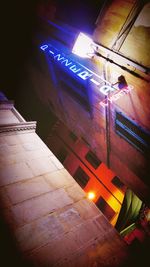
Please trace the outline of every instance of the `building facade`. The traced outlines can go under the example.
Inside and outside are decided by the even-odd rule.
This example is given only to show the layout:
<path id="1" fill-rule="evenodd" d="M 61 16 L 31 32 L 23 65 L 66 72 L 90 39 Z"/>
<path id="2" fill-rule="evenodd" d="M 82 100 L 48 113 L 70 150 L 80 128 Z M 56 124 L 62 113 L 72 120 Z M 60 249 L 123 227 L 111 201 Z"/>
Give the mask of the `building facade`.
<path id="1" fill-rule="evenodd" d="M 72 53 L 72 49 L 75 43 L 76 38 L 79 34 L 79 29 L 74 28 L 59 21 L 43 19 L 40 22 L 40 27 L 37 35 L 34 39 L 35 46 L 37 49 L 35 58 L 38 64 L 30 64 L 29 68 L 30 76 L 35 92 L 44 105 L 51 109 L 62 122 L 76 135 L 81 139 L 84 139 L 90 146 L 90 148 L 102 162 L 116 174 L 126 186 L 132 190 L 138 197 L 149 205 L 149 139 L 150 135 L 149 128 L 149 68 L 148 64 L 149 60 L 148 48 L 149 42 L 149 17 L 147 16 L 149 8 L 149 1 L 115 1 L 106 1 L 96 21 L 95 29 L 92 36 L 96 50 L 92 58 L 82 58 Z M 136 39 L 136 49 L 134 48 L 135 44 Z"/>
<path id="2" fill-rule="evenodd" d="M 51 132 L 45 142 L 51 149 L 56 156 L 62 163 L 68 171 L 74 178 L 86 193 L 87 197 L 91 198 L 97 206 L 103 213 L 114 227 L 116 224 L 123 201 L 125 193 L 127 188 L 113 172 L 103 163 L 100 160 L 90 149 L 90 147 L 85 141 L 80 139 L 63 124 L 62 122 L 58 121 L 52 128 Z"/>

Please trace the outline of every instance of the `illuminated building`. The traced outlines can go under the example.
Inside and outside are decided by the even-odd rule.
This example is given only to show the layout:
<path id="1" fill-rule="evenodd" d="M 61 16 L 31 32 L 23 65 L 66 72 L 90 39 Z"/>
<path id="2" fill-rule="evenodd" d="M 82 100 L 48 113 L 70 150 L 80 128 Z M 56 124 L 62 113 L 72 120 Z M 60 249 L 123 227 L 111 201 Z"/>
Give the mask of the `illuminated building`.
<path id="1" fill-rule="evenodd" d="M 149 2 L 131 1 L 130 3 L 114 1 L 112 3 L 106 1 L 97 19 L 95 28 L 91 36 L 80 33 L 79 30 L 61 22 L 44 18 L 40 19 L 41 29 L 37 35 L 35 41 L 38 51 L 36 56 L 40 65 L 32 70 L 40 79 L 31 77 L 35 91 L 41 101 L 63 122 L 66 127 L 78 137 L 79 141 L 83 139 L 89 145 L 89 149 L 96 155 L 98 159 L 110 169 L 121 181 L 126 187 L 130 189 L 145 203 L 149 206 L 149 150 L 150 146 L 149 141 L 149 113 L 148 108 L 149 98 L 148 89 L 149 85 L 148 44 L 141 42 L 142 36 L 149 38 L 148 31 L 149 20 L 147 15 L 149 8 Z M 77 54 L 77 49 L 76 40 L 78 36 L 86 38 L 83 49 Z M 91 50 L 85 53 L 86 47 L 90 42 L 92 40 Z M 137 49 L 134 49 L 134 37 L 136 33 Z M 67 166 L 68 170 L 74 175 L 71 169 L 71 161 Z M 62 140 L 67 141 L 63 135 L 63 131 L 60 131 Z M 78 47 L 81 48 L 81 40 Z M 140 51 L 143 51 L 142 59 Z M 80 52 L 84 53 L 84 57 Z"/>
<path id="2" fill-rule="evenodd" d="M 115 226 L 121 207 L 124 197 L 126 191 L 126 187 L 120 180 L 105 164 L 100 161 L 94 153 L 90 150 L 90 146 L 83 140 L 77 138 L 77 136 L 67 129 L 61 122 L 57 122 L 53 127 L 46 141 L 45 141 L 59 160 L 60 160 L 65 167 L 78 183 L 81 187 L 86 193 L 89 199 L 93 200 L 93 201 L 103 213 L 107 218 L 113 226 Z"/>
<path id="3" fill-rule="evenodd" d="M 56 16 L 56 20 L 53 12 L 42 13 L 42 18 L 39 19 L 39 27 L 33 36 L 34 48 L 34 54 L 27 67 L 28 75 L 32 89 L 41 103 L 55 114 L 65 125 L 68 129 L 76 135 L 78 139 L 77 143 L 81 148 L 82 144 L 81 140 L 88 144 L 89 148 L 82 156 L 85 158 L 90 151 L 104 164 L 114 173 L 114 176 L 118 177 L 125 186 L 130 189 L 145 203 L 149 206 L 149 174 L 150 170 L 149 163 L 150 155 L 149 151 L 150 145 L 149 101 L 150 96 L 149 91 L 149 29 L 150 25 L 148 16 L 150 7 L 149 1 L 135 1 L 115 0 L 105 2 L 96 21 L 95 28 L 90 36 L 95 44 L 97 44 L 97 49 L 92 57 L 82 58 L 72 53 L 73 48 L 77 37 L 81 30 L 73 25 L 67 24 Z M 50 126 L 45 135 L 45 141 L 52 131 Z M 68 162 L 67 168 L 75 175 L 72 171 L 72 162 Z M 62 140 L 64 135 L 60 130 Z M 82 165 L 81 160 L 77 167 Z M 72 7 L 71 15 L 74 12 Z M 62 156 L 66 153 L 62 151 Z M 67 159 L 63 164 L 67 164 Z M 82 172 L 80 168 L 78 174 Z M 90 166 L 90 174 L 92 169 Z"/>

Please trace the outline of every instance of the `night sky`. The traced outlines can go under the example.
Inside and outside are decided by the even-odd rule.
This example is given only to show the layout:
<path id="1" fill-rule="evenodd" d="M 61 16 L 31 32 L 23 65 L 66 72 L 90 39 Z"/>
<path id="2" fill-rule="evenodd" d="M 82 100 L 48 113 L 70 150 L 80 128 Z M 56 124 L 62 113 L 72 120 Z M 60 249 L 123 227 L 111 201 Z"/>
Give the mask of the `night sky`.
<path id="1" fill-rule="evenodd" d="M 32 46 L 32 39 L 34 35 L 35 30 L 37 27 L 37 10 L 39 6 L 46 10 L 50 9 L 51 4 L 56 7 L 55 18 L 60 20 L 83 31 L 90 33 L 94 30 L 94 24 L 98 15 L 100 8 L 100 3 L 105 1 L 95 1 L 97 0 L 89 1 L 81 1 L 77 0 L 73 2 L 68 0 L 53 0 L 26 0 L 18 1 L 20 0 L 8 1 L 10 2 L 4 1 L 1 5 L 1 24 L 1 72 L 0 79 L 1 89 L 11 98 L 15 98 L 19 89 L 20 91 L 20 82 L 22 78 L 24 71 L 24 67 L 28 59 L 32 57 L 34 50 Z"/>
<path id="2" fill-rule="evenodd" d="M 36 49 L 33 45 L 34 36 L 38 30 L 38 15 L 45 15 L 43 16 L 51 20 L 51 15 L 54 19 L 63 21 L 64 23 L 74 27 L 79 30 L 88 33 L 92 33 L 100 8 L 100 2 L 104 3 L 104 1 L 93 0 L 91 1 L 82 0 L 84 1 L 75 0 L 77 1 L 61 0 L 16 0 L 8 2 L 4 1 L 1 5 L 1 32 L 1 65 L 0 86 L 0 90 L 4 92 L 8 99 L 13 100 L 17 109 L 27 121 L 35 120 L 38 121 L 37 132 L 41 138 L 44 138 L 45 128 L 45 124 L 38 125 L 47 118 L 51 118 L 52 123 L 55 121 L 55 116 L 48 110 L 44 106 L 39 109 L 41 104 L 32 89 L 32 85 L 28 79 L 27 74 L 28 66 L 28 62 L 33 60 Z M 54 10 L 56 14 L 52 14 L 51 10 Z"/>
<path id="3" fill-rule="evenodd" d="M 35 24 L 35 1 L 18 1 L 14 0 L 16 1 L 3 2 L 1 6 L 1 38 L 1 90 L 8 92 L 9 96 L 14 95 L 13 91 L 17 89 L 17 84 L 18 84 L 22 74 L 22 69 L 25 63 L 25 60 L 30 56 L 32 49 L 31 43 L 31 39 L 33 31 Z"/>

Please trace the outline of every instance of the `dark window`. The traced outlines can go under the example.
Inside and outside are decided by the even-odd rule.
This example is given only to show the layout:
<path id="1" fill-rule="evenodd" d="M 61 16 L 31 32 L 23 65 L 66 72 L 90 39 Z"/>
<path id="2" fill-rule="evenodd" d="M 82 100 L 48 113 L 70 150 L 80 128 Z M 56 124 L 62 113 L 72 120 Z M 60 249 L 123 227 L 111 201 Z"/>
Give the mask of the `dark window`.
<path id="1" fill-rule="evenodd" d="M 87 82 L 83 81 L 75 76 L 76 77 L 72 77 L 69 73 L 62 69 L 59 69 L 58 74 L 56 74 L 60 77 L 58 77 L 60 86 L 61 89 L 68 93 L 72 98 L 83 106 L 87 111 L 91 111 L 90 101 L 89 96 L 89 90 L 87 84 Z M 72 73 L 73 75 L 73 72 Z"/>
<path id="2" fill-rule="evenodd" d="M 63 163 L 65 160 L 68 154 L 68 152 L 64 147 L 62 148 L 61 148 L 57 156 L 61 163 Z"/>
<path id="3" fill-rule="evenodd" d="M 89 87 L 87 83 L 88 82 L 84 80 L 79 78 L 76 74 L 71 71 L 68 74 L 68 69 L 63 66 L 59 61 L 59 63 L 55 66 L 57 66 L 56 70 L 59 86 L 59 87 L 69 95 L 77 102 L 82 105 L 83 108 L 87 111 L 91 113 L 92 106 L 90 103 L 91 99 L 89 96 Z"/>
<path id="4" fill-rule="evenodd" d="M 87 184 L 90 178 L 84 171 L 80 166 L 76 171 L 74 175 L 74 177 L 76 181 L 81 187 L 82 188 L 84 188 Z"/>
<path id="5" fill-rule="evenodd" d="M 101 163 L 101 162 L 97 157 L 92 151 L 89 151 L 86 155 L 85 157 L 88 162 L 96 169 L 98 168 L 98 167 Z"/>
<path id="6" fill-rule="evenodd" d="M 61 83 L 61 88 L 65 91 L 79 103 L 88 111 L 90 111 L 90 107 L 88 99 L 83 90 L 80 90 L 82 86 L 81 84 L 80 86 L 78 85 L 77 84 L 78 88 L 79 89 L 75 89 L 75 87 L 74 87 L 67 83 L 69 82 L 67 81 L 68 82 L 61 80 L 60 85 Z"/>
<path id="7" fill-rule="evenodd" d="M 69 135 L 70 137 L 73 141 L 74 142 L 78 139 L 76 135 L 72 132 L 70 132 Z"/>
<path id="8" fill-rule="evenodd" d="M 140 151 L 146 154 L 149 153 L 150 145 L 150 134 L 136 124 L 130 119 L 126 117 L 126 116 L 119 112 L 116 112 L 115 128 L 118 135 L 119 135 L 129 142 L 131 144 L 137 148 Z"/>
<path id="9" fill-rule="evenodd" d="M 124 193 L 126 189 L 126 187 L 116 175 L 112 180 L 111 182 L 119 189 L 121 189 Z"/>
<path id="10" fill-rule="evenodd" d="M 96 203 L 97 206 L 106 217 L 109 221 L 112 219 L 115 214 L 115 212 L 108 204 L 101 196 Z"/>
<path id="11" fill-rule="evenodd" d="M 84 137 L 81 137 L 81 138 L 88 147 L 90 147 L 90 145 Z"/>

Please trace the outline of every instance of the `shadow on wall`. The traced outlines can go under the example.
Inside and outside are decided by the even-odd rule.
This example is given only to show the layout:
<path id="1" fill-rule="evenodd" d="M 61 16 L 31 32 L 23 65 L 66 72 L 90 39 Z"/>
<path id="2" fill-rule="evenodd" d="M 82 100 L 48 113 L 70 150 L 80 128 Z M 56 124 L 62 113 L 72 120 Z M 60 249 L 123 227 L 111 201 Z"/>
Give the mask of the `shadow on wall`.
<path id="1" fill-rule="evenodd" d="M 28 1 L 22 0 L 24 1 L 15 0 L 13 1 L 9 1 L 9 4 L 6 0 L 1 2 L 1 11 L 0 22 L 1 30 L 0 28 L 1 36 L 1 73 L 0 78 L 1 90 L 5 90 L 5 94 L 6 92 L 10 95 L 9 100 L 13 96 L 17 94 L 18 87 L 23 75 L 23 68 L 26 62 L 31 56 L 33 51 L 32 46 L 32 39 L 33 33 L 35 29 L 36 23 L 36 10 L 37 0 Z"/>
<path id="2" fill-rule="evenodd" d="M 1 257 L 0 262 L 1 260 L 1 266 L 10 267 L 10 266 L 21 267 L 33 267 L 33 266 L 30 262 L 23 258 L 21 253 L 18 248 L 15 240 L 8 225 L 6 223 L 4 219 L 3 218 L 2 220 L 3 216 L 2 212 L 0 212 L 0 252 Z M 2 200 L 1 203 L 2 205 Z"/>

